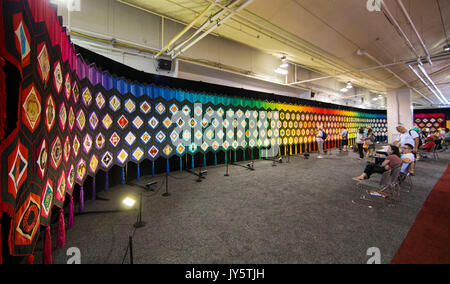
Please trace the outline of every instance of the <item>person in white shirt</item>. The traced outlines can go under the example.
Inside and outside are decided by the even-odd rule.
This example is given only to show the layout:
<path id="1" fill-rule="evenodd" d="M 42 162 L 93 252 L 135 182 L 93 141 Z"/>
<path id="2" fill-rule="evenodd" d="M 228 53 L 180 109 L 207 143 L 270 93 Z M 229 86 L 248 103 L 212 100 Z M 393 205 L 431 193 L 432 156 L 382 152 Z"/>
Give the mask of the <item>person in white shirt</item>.
<path id="1" fill-rule="evenodd" d="M 321 154 L 324 153 L 324 142 L 323 135 L 324 137 L 323 130 L 323 126 L 319 126 L 318 129 L 316 139 L 317 137 L 318 149 L 318 157 L 319 159 L 323 158 Z"/>
<path id="2" fill-rule="evenodd" d="M 414 145 L 413 147 L 415 146 L 416 142 L 415 139 L 419 139 L 419 134 L 418 136 L 417 132 L 413 131 L 408 132 L 406 128 L 403 126 L 401 125 L 396 128 L 399 133 L 399 135 L 393 144 L 396 145 L 398 145 L 400 147 L 406 144 Z"/>
<path id="3" fill-rule="evenodd" d="M 324 137 L 323 131 L 324 131 L 322 126 L 319 126 L 316 138 L 317 138 L 318 146 L 318 157 L 319 159 L 324 158 L 321 155 L 321 153 L 324 153 L 324 141 L 323 137 Z"/>
<path id="4" fill-rule="evenodd" d="M 414 130 L 407 131 L 407 130 L 404 126 L 400 125 L 397 128 L 397 130 L 400 134 L 396 141 L 393 143 L 400 147 L 405 145 L 408 144 L 413 145 L 413 149 L 412 154 L 413 152 L 414 157 L 417 157 L 418 150 L 420 142 L 420 135 Z M 410 172 L 413 176 L 415 173 L 415 162 L 414 160 L 410 167 Z"/>
<path id="5" fill-rule="evenodd" d="M 401 158 L 403 162 L 402 166 L 401 173 L 405 174 L 409 166 L 410 168 L 410 164 L 414 163 L 415 159 L 415 157 L 413 153 L 413 150 L 414 146 L 410 144 L 406 144 L 401 147 L 402 153 Z"/>

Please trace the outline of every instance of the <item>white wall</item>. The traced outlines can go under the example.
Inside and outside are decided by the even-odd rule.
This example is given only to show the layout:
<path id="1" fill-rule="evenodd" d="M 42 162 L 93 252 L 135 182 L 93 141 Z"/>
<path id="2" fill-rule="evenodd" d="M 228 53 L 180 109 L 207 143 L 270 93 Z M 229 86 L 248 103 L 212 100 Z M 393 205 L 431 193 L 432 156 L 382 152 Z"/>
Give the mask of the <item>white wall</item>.
<path id="1" fill-rule="evenodd" d="M 368 91 L 354 89 L 344 95 L 335 92 L 346 85 L 333 79 L 315 81 L 301 89 L 294 87 L 284 86 L 283 84 L 297 79 L 321 77 L 323 75 L 298 67 L 297 78 L 293 78 L 293 66 L 288 78 L 273 72 L 282 63 L 279 58 L 239 43 L 223 38 L 210 35 L 206 37 L 182 55 L 183 61 L 178 65 L 175 61 L 173 73 L 158 72 L 151 53 L 140 52 L 120 46 L 101 43 L 72 34 L 72 38 L 75 43 L 90 50 L 142 71 L 194 80 L 199 80 L 212 83 L 283 95 L 310 99 L 310 89 L 315 90 L 316 94 L 315 100 L 363 108 L 370 108 L 372 104 L 361 104 L 361 96 L 365 98 L 366 102 L 370 101 L 370 95 Z M 58 13 L 63 16 L 64 25 L 68 26 L 72 31 L 98 38 L 110 39 L 155 51 L 159 51 L 171 39 L 185 27 L 166 18 L 163 25 L 161 17 L 120 3 L 114 0 L 81 0 L 81 12 L 69 12 L 64 8 L 60 6 Z M 220 72 L 204 67 L 208 65 L 218 66 Z M 201 67 L 185 63 L 203 63 Z M 248 76 L 238 76 L 237 73 L 251 74 Z M 231 70 L 235 73 L 224 72 Z M 361 95 L 361 91 L 368 93 Z"/>

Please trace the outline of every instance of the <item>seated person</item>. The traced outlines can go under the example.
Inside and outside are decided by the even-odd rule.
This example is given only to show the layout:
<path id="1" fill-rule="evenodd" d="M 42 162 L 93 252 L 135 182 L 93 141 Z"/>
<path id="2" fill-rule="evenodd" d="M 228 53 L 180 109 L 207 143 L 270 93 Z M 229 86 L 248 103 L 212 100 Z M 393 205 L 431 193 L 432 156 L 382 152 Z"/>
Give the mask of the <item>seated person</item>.
<path id="1" fill-rule="evenodd" d="M 420 150 L 424 150 L 428 152 L 431 152 L 434 146 L 436 145 L 432 137 L 428 137 L 426 140 L 426 143 L 419 148 Z"/>
<path id="2" fill-rule="evenodd" d="M 353 178 L 353 179 L 357 181 L 361 181 L 365 179 L 369 179 L 372 174 L 375 173 L 381 173 L 381 174 L 399 165 L 403 162 L 401 158 L 400 157 L 400 152 L 398 147 L 393 145 L 390 145 L 387 150 L 388 155 L 381 165 L 379 164 L 374 164 L 372 163 L 367 165 L 364 171 L 360 176 Z"/>
<path id="3" fill-rule="evenodd" d="M 445 140 L 450 140 L 450 132 L 449 128 L 446 128 L 445 130 L 446 134 L 444 136 Z"/>
<path id="4" fill-rule="evenodd" d="M 442 149 L 441 143 L 442 145 L 442 139 L 441 135 L 439 131 L 433 131 L 432 133 L 431 131 L 430 137 L 432 137 L 434 141 L 437 146 L 438 151 L 439 150 Z"/>
<path id="5" fill-rule="evenodd" d="M 415 157 L 413 152 L 414 148 L 415 147 L 410 144 L 406 144 L 401 147 L 402 154 L 401 157 L 403 163 L 402 165 L 401 174 L 406 174 L 409 167 L 411 163 L 412 163 L 415 161 Z"/>
<path id="6" fill-rule="evenodd" d="M 445 134 L 443 138 L 444 138 L 444 143 L 446 147 L 447 149 L 450 144 L 450 132 L 449 128 L 445 128 Z"/>

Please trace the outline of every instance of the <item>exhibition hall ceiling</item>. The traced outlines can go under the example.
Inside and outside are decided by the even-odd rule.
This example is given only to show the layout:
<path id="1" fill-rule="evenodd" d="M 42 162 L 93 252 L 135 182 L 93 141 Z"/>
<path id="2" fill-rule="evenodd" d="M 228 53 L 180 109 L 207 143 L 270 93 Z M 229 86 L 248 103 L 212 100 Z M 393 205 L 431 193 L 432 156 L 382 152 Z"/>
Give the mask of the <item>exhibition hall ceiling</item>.
<path id="1" fill-rule="evenodd" d="M 431 56 L 433 64 L 425 63 L 423 66 L 446 98 L 450 99 L 450 59 L 433 60 L 435 55 L 442 55 L 446 39 L 445 31 L 450 31 L 450 2 L 442 0 L 386 0 L 380 12 L 375 5 L 370 10 L 365 0 L 257 0 L 251 1 L 240 0 L 116 0 L 186 24 L 191 23 L 196 17 L 200 17 L 193 28 L 199 28 L 204 22 L 227 6 L 231 5 L 228 11 L 223 13 L 217 20 L 223 19 L 234 9 L 244 5 L 243 9 L 233 15 L 212 32 L 212 34 L 245 44 L 277 56 L 287 56 L 288 61 L 327 75 L 337 75 L 338 80 L 344 82 L 350 81 L 356 85 L 377 92 L 382 92 L 408 85 L 414 88 L 427 97 L 428 101 L 416 92 L 414 94 L 416 101 L 430 104 L 430 100 L 435 104 L 440 103 L 437 98 L 418 78 L 405 62 L 417 65 L 418 56 L 426 58 L 427 54 Z M 401 8 L 402 4 L 425 45 L 425 50 Z M 369 67 L 388 64 L 389 69 L 381 68 L 364 71 L 359 71 Z M 411 47 L 399 33 L 398 25 L 410 42 Z M 200 15 L 210 4 L 215 4 L 204 15 Z M 182 42 L 187 37 L 181 37 L 177 43 Z M 298 82 L 311 78 L 297 78 Z M 389 19 L 387 12 L 394 18 Z"/>

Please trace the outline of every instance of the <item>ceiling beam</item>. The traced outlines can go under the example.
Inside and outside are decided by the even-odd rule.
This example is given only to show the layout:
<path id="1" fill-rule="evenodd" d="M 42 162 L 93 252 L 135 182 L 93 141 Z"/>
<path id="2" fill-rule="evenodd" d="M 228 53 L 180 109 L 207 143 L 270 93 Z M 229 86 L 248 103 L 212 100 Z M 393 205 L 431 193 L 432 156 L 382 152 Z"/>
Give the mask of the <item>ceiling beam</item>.
<path id="1" fill-rule="evenodd" d="M 176 41 L 194 26 L 199 20 L 201 18 L 205 15 L 214 7 L 216 2 L 218 2 L 218 0 L 214 0 L 216 1 L 212 3 L 206 8 L 198 15 L 197 14 L 196 18 L 179 33 L 162 49 L 155 55 L 155 58 L 157 58 L 173 45 Z"/>

